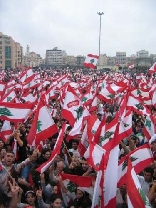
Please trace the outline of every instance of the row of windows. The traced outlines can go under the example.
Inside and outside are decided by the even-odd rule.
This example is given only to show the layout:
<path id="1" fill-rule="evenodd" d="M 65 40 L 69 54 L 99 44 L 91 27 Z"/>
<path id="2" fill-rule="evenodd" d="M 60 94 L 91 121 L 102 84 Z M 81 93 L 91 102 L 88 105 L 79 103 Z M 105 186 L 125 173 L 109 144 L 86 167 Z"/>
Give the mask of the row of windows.
<path id="1" fill-rule="evenodd" d="M 5 58 L 7 59 L 11 59 L 11 46 L 5 46 Z"/>

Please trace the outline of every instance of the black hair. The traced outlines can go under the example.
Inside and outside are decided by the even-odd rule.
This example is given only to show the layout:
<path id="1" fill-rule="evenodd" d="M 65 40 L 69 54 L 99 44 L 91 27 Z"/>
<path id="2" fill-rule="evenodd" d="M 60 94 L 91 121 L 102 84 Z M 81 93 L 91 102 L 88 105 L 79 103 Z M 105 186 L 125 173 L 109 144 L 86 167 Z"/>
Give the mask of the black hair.
<path id="1" fill-rule="evenodd" d="M 151 173 L 151 176 L 153 176 L 154 170 L 152 167 L 147 167 L 143 170 L 146 171 L 144 172 Z"/>
<path id="2" fill-rule="evenodd" d="M 73 138 L 72 143 L 77 143 L 77 145 L 79 145 L 79 141 L 74 139 Z"/>
<path id="3" fill-rule="evenodd" d="M 42 155 L 43 155 L 47 152 L 51 152 L 51 150 L 47 148 L 44 148 L 42 151 Z"/>
<path id="4" fill-rule="evenodd" d="M 53 202 L 57 199 L 61 199 L 62 201 L 62 197 L 61 196 L 57 194 L 53 194 L 50 199 L 51 203 L 55 203 Z"/>

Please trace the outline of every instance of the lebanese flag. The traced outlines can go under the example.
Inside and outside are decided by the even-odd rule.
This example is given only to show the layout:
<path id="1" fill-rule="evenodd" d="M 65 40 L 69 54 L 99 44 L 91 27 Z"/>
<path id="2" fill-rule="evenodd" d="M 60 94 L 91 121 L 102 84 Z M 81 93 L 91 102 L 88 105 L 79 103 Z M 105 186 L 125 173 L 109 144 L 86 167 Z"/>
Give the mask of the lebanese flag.
<path id="1" fill-rule="evenodd" d="M 145 144 L 138 148 L 133 151 L 132 151 L 127 155 L 120 159 L 118 166 L 118 187 L 122 186 L 126 181 L 126 175 L 127 171 L 128 157 L 131 161 L 135 171 L 137 174 L 141 172 L 144 168 L 148 167 L 154 160 L 153 155 L 150 148 L 149 144 Z"/>
<path id="2" fill-rule="evenodd" d="M 125 111 L 123 115 L 121 116 L 119 124 L 119 131 L 118 136 L 120 139 L 120 141 L 125 138 L 129 137 L 132 133 L 132 114 L 131 110 L 126 111 L 126 108 Z"/>
<path id="3" fill-rule="evenodd" d="M 144 124 L 144 128 L 142 130 L 147 139 L 150 140 L 152 136 L 156 133 L 155 130 L 155 128 L 153 118 L 151 114 L 150 116 L 146 116 Z"/>
<path id="4" fill-rule="evenodd" d="M 83 96 L 82 94 L 81 101 L 83 105 L 83 106 L 87 106 L 91 104 L 93 99 L 93 95 L 91 91 L 91 86 L 90 89 L 89 88 L 88 92 L 86 92 Z"/>
<path id="5" fill-rule="evenodd" d="M 28 78 L 34 75 L 34 74 L 31 68 L 28 67 L 27 69 L 23 71 L 20 75 L 20 80 L 22 83 L 26 81 L 27 81 Z"/>
<path id="6" fill-rule="evenodd" d="M 156 61 L 148 71 L 148 73 L 152 74 L 156 72 Z"/>
<path id="7" fill-rule="evenodd" d="M 55 92 L 53 87 L 51 87 L 46 91 L 45 96 L 47 105 L 49 103 L 49 99 L 53 99 L 56 98 Z"/>
<path id="8" fill-rule="evenodd" d="M 73 128 L 71 130 L 68 135 L 66 139 L 66 141 L 68 141 L 73 138 L 80 134 L 82 134 L 82 130 L 84 126 L 84 122 L 89 116 L 90 115 L 87 109 L 84 107 L 84 109 L 82 115 L 79 120 L 76 121 Z"/>
<path id="9" fill-rule="evenodd" d="M 52 163 L 53 162 L 56 155 L 60 154 L 60 151 L 63 139 L 67 126 L 65 123 L 62 127 L 62 128 L 59 133 L 56 143 L 49 159 L 49 160 L 44 163 L 35 170 L 39 172 L 39 173 L 43 173 L 48 167 L 49 169 L 49 167 Z"/>
<path id="10" fill-rule="evenodd" d="M 58 131 L 57 127 L 52 118 L 47 108 L 44 104 L 42 100 L 40 98 L 40 100 L 37 107 L 36 112 L 33 123 L 32 124 L 31 128 L 27 137 L 27 141 L 31 146 L 34 141 L 33 140 L 35 137 L 35 144 L 38 145 L 43 141 L 48 138 L 54 134 L 58 132 Z"/>
<path id="11" fill-rule="evenodd" d="M 29 92 L 24 93 L 21 98 L 26 102 L 27 102 L 30 103 L 28 102 L 33 103 L 37 101 L 37 96 L 35 96 L 28 91 Z"/>
<path id="12" fill-rule="evenodd" d="M 92 114 L 88 119 L 88 136 L 90 140 L 92 140 L 98 129 L 101 122 L 97 117 L 95 114 Z"/>
<path id="13" fill-rule="evenodd" d="M 104 196 L 104 207 L 107 208 L 116 208 L 116 191 L 117 187 L 118 169 L 118 160 L 117 160 L 119 153 L 119 145 L 117 145 L 110 151 L 108 163 L 105 171 L 104 180 L 104 185 L 105 189 Z M 110 181 L 110 177 L 113 172 L 113 178 L 112 176 Z"/>
<path id="14" fill-rule="evenodd" d="M 154 107 L 156 107 L 156 87 L 152 94 L 151 102 Z"/>
<path id="15" fill-rule="evenodd" d="M 136 112 L 137 113 L 143 115 L 150 115 L 150 111 L 149 110 L 143 103 L 140 99 L 135 97 L 131 94 L 132 95 L 129 95 L 127 103 L 127 107 L 129 110 L 129 108 Z"/>
<path id="16" fill-rule="evenodd" d="M 0 92 L 3 92 L 5 88 L 6 84 L 7 83 L 1 82 L 0 83 Z"/>
<path id="17" fill-rule="evenodd" d="M 40 85 L 41 84 L 37 83 L 38 82 L 34 80 L 35 76 L 35 75 L 30 76 L 32 77 L 27 78 L 25 82 L 22 84 L 24 90 L 25 89 L 36 88 L 36 87 Z"/>
<path id="18" fill-rule="evenodd" d="M 86 58 L 84 63 L 84 67 L 89 68 L 95 69 L 96 66 L 99 58 L 99 56 L 91 54 L 88 54 Z"/>
<path id="19" fill-rule="evenodd" d="M 93 199 L 92 200 L 92 207 L 90 208 L 98 208 L 100 207 L 103 208 L 99 205 L 102 203 L 101 200 L 102 190 L 100 186 L 101 181 L 103 172 L 101 171 L 103 170 L 99 170 L 97 173 L 96 179 L 94 187 Z M 103 203 L 104 205 L 104 202 Z"/>
<path id="20" fill-rule="evenodd" d="M 105 166 L 106 168 L 105 163 L 105 155 L 103 154 L 101 162 L 99 167 L 99 171 L 97 173 L 96 179 L 94 187 L 94 191 L 92 201 L 92 207 L 90 208 L 103 208 L 104 206 L 104 195 L 105 189 L 104 184 L 104 180 Z"/>
<path id="21" fill-rule="evenodd" d="M 84 156 L 89 164 L 97 171 L 99 170 L 99 166 L 101 162 L 103 154 L 106 154 L 106 151 L 101 147 L 99 145 L 92 141 L 90 141 L 89 146 L 86 151 L 84 155 Z"/>
<path id="22" fill-rule="evenodd" d="M 82 117 L 83 111 L 84 110 L 80 101 L 80 100 L 75 92 L 71 86 L 69 85 L 67 89 L 67 92 L 65 98 L 63 107 L 62 112 L 62 117 L 67 120 L 68 120 L 71 126 L 74 126 L 75 122 L 79 120 Z"/>
<path id="23" fill-rule="evenodd" d="M 90 106 L 89 112 L 93 112 L 93 111 L 97 110 L 98 100 L 97 95 L 95 95 L 92 102 Z"/>
<path id="24" fill-rule="evenodd" d="M 6 140 L 8 136 L 12 134 L 12 130 L 10 125 L 10 121 L 6 121 L 8 120 L 4 121 L 2 128 L 0 132 L 0 136 L 5 143 L 5 139 Z"/>
<path id="25" fill-rule="evenodd" d="M 141 185 L 134 169 L 132 165 L 130 159 L 128 162 L 128 166 L 126 178 L 127 197 L 128 207 L 133 208 L 151 208 L 151 206 L 148 198 L 145 194 L 141 187 Z"/>
<path id="26" fill-rule="evenodd" d="M 80 189 L 82 192 L 86 192 L 88 193 L 90 198 L 92 198 L 94 189 L 92 185 L 93 177 L 87 176 L 82 176 L 67 174 L 61 173 L 61 175 L 62 181 L 64 185 L 70 193 L 70 195 L 66 194 L 62 191 L 62 195 L 65 205 L 67 206 L 70 204 L 68 203 L 72 201 L 76 198 L 75 194 L 76 188 Z"/>
<path id="27" fill-rule="evenodd" d="M 88 129 L 87 124 L 86 125 L 83 131 L 81 139 L 78 146 L 78 150 L 81 156 L 83 157 L 89 145 L 88 137 L 87 130 Z"/>
<path id="28" fill-rule="evenodd" d="M 99 93 L 98 97 L 99 99 L 109 103 L 112 103 L 113 99 L 117 98 L 116 97 L 116 91 L 113 90 L 110 85 L 106 87 L 101 89 L 101 91 Z"/>
<path id="29" fill-rule="evenodd" d="M 30 113 L 34 106 L 31 104 L 15 103 L 9 103 L 5 102 L 7 103 L 0 103 L 0 119 L 2 119 L 15 122 L 21 122 L 25 120 Z"/>
<path id="30" fill-rule="evenodd" d="M 128 68 L 132 70 L 133 68 L 134 70 L 134 64 L 130 64 Z"/>
<path id="31" fill-rule="evenodd" d="M 12 90 L 7 93 L 2 99 L 1 102 L 12 102 L 10 103 L 14 102 L 15 98 L 16 98 L 16 94 L 13 88 Z"/>

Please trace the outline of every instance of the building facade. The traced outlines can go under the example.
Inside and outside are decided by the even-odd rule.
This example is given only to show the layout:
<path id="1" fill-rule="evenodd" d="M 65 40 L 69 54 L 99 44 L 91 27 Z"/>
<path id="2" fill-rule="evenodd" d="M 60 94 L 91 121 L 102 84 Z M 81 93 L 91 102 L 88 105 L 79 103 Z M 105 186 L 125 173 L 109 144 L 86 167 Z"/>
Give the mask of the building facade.
<path id="1" fill-rule="evenodd" d="M 38 54 L 34 52 L 30 52 L 30 49 L 28 45 L 27 46 L 26 52 L 25 54 L 23 64 L 24 62 L 24 66 L 29 67 L 39 67 L 42 63 L 42 57 Z"/>
<path id="2" fill-rule="evenodd" d="M 23 49 L 21 45 L 17 42 L 14 41 L 11 36 L 4 35 L 4 34 L 0 32 L 0 68 L 4 69 L 9 68 L 16 68 L 22 65 L 23 59 Z"/>
<path id="3" fill-rule="evenodd" d="M 76 63 L 77 67 L 83 67 L 85 59 L 85 56 L 78 55 L 76 58 Z"/>
<path id="4" fill-rule="evenodd" d="M 46 65 L 53 66 L 61 66 L 65 64 L 65 60 L 64 57 L 66 57 L 66 52 L 58 49 L 59 48 L 55 47 L 51 50 L 46 50 Z"/>
<path id="5" fill-rule="evenodd" d="M 121 64 L 119 65 L 124 65 L 122 66 L 126 65 L 126 52 L 116 52 L 116 64 L 119 63 Z"/>
<path id="6" fill-rule="evenodd" d="M 108 58 L 106 54 L 100 54 L 100 55 L 97 65 L 100 66 L 106 66 L 108 63 Z"/>
<path id="7" fill-rule="evenodd" d="M 148 58 L 149 56 L 149 51 L 141 50 L 137 52 L 136 55 L 137 58 Z"/>

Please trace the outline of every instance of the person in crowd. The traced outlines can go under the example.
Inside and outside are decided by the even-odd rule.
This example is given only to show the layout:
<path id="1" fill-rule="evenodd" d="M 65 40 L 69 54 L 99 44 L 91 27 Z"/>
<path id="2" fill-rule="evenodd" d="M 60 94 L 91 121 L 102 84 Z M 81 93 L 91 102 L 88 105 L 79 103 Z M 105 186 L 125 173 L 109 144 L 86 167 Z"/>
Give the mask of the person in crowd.
<path id="1" fill-rule="evenodd" d="M 26 155 L 27 149 L 27 144 L 26 135 L 24 131 L 19 128 L 18 128 L 6 139 L 5 143 L 6 145 L 11 147 L 11 148 L 15 153 L 16 160 L 20 162 L 26 159 L 27 157 L 27 153 Z"/>
<path id="2" fill-rule="evenodd" d="M 70 151 L 73 155 L 78 154 L 76 155 L 80 156 L 80 154 L 78 150 L 78 146 L 79 142 L 76 140 L 72 140 L 72 147 L 73 148 L 69 149 L 69 153 Z"/>
<path id="3" fill-rule="evenodd" d="M 152 167 L 148 167 L 144 169 L 144 175 L 142 176 L 138 175 L 138 178 L 141 185 L 142 190 L 143 190 L 147 197 L 149 190 L 150 186 L 153 182 L 153 175 L 154 171 Z"/>
<path id="4" fill-rule="evenodd" d="M 39 207 L 44 208 L 63 208 L 62 203 L 63 205 L 63 202 L 61 196 L 57 194 L 53 194 L 52 196 L 49 204 L 46 204 L 43 200 L 42 195 L 42 191 L 41 189 L 36 192 L 36 193 L 38 200 Z"/>

